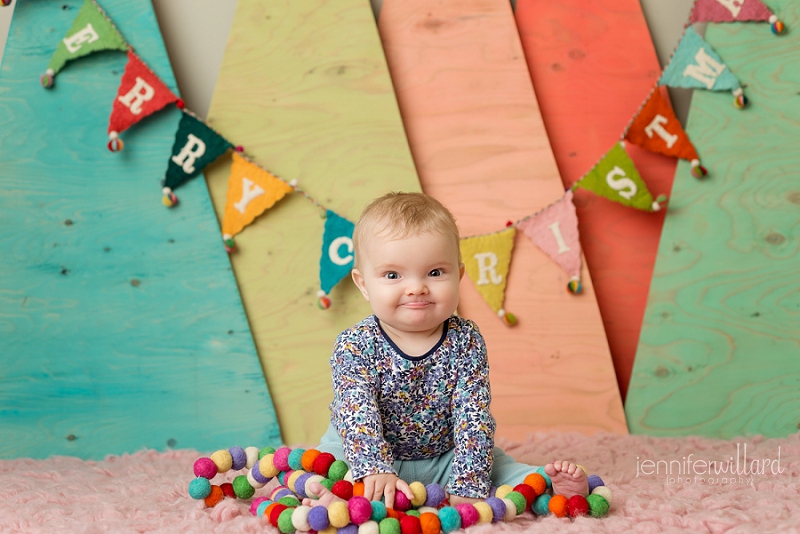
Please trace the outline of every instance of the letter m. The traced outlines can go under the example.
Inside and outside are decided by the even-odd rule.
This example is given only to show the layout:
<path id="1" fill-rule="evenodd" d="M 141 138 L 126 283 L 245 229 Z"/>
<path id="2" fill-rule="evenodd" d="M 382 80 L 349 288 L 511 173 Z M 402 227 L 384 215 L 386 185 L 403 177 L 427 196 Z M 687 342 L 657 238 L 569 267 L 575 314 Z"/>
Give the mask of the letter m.
<path id="1" fill-rule="evenodd" d="M 716 61 L 710 56 L 706 52 L 704 48 L 700 48 L 695 56 L 698 65 L 688 65 L 683 72 L 684 77 L 689 76 L 694 78 L 705 85 L 709 90 L 713 88 L 719 75 L 726 69 L 725 65 Z"/>

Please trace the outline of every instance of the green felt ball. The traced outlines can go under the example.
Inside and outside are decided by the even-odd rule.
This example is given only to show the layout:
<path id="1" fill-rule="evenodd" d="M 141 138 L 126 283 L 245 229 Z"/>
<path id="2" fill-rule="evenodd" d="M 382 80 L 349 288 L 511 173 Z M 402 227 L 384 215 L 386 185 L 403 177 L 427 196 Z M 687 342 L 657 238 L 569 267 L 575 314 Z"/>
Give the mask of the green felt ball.
<path id="1" fill-rule="evenodd" d="M 263 458 L 265 455 L 270 454 L 274 454 L 276 450 L 272 447 L 266 446 L 259 451 L 259 460 Z"/>
<path id="2" fill-rule="evenodd" d="M 379 526 L 379 534 L 400 534 L 401 530 L 399 521 L 396 519 L 387 517 L 380 521 Z"/>
<path id="3" fill-rule="evenodd" d="M 331 491 L 335 483 L 336 482 L 329 478 L 325 478 L 318 482 L 323 486 L 329 491 Z"/>
<path id="4" fill-rule="evenodd" d="M 525 510 L 527 506 L 527 502 L 524 496 L 520 493 L 516 491 L 512 491 L 507 494 L 505 498 L 511 500 L 515 504 L 516 508 L 517 515 L 522 514 Z"/>
<path id="5" fill-rule="evenodd" d="M 254 495 L 255 489 L 251 485 L 247 479 L 246 475 L 240 475 L 235 478 L 233 482 L 233 488 L 235 493 L 238 498 L 243 499 L 248 499 Z"/>
<path id="6" fill-rule="evenodd" d="M 421 514 L 416 510 L 414 510 L 413 509 L 405 512 L 407 516 L 408 515 L 413 516 L 419 518 Z"/>
<path id="7" fill-rule="evenodd" d="M 296 529 L 292 521 L 292 516 L 294 512 L 295 508 L 287 508 L 281 512 L 278 518 L 278 528 L 282 534 L 293 534 Z"/>
<path id="8" fill-rule="evenodd" d="M 297 498 L 289 496 L 285 496 L 285 497 L 279 499 L 278 502 L 285 505 L 289 507 L 295 507 L 300 506 L 300 502 Z"/>
<path id="9" fill-rule="evenodd" d="M 331 465 L 328 470 L 328 478 L 335 482 L 343 479 L 348 470 L 348 466 L 347 463 L 341 460 L 335 460 Z"/>
<path id="10" fill-rule="evenodd" d="M 607 515 L 609 510 L 609 505 L 605 498 L 598 494 L 590 494 L 586 499 L 589 505 L 590 514 L 594 517 L 603 517 Z"/>

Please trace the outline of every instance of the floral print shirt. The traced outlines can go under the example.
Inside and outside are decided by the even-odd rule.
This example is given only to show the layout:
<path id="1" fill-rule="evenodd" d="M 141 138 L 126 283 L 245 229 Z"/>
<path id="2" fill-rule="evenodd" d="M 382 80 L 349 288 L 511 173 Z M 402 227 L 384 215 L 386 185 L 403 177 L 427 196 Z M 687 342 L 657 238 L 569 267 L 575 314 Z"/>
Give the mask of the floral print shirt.
<path id="1" fill-rule="evenodd" d="M 334 398 L 330 406 L 333 424 L 342 439 L 345 455 L 355 479 L 378 473 L 395 473 L 393 460 L 414 460 L 434 457 L 454 449 L 453 464 L 447 492 L 464 497 L 485 498 L 489 493 L 493 456 L 495 421 L 489 410 L 491 400 L 488 363 L 484 341 L 475 323 L 454 315 L 445 321 L 442 337 L 428 353 L 415 358 L 404 354 L 384 332 L 374 315 L 338 335 L 330 361 Z"/>

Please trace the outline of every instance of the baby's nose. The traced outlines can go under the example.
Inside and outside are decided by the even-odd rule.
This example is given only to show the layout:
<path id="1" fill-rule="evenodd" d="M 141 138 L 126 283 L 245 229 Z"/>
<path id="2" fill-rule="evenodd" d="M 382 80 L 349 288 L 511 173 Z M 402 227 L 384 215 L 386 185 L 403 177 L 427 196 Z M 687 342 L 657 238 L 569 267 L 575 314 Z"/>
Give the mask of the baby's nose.
<path id="1" fill-rule="evenodd" d="M 410 295 L 421 294 L 426 294 L 428 291 L 427 285 L 423 281 L 419 280 L 415 280 L 410 282 L 406 288 L 406 292 Z"/>

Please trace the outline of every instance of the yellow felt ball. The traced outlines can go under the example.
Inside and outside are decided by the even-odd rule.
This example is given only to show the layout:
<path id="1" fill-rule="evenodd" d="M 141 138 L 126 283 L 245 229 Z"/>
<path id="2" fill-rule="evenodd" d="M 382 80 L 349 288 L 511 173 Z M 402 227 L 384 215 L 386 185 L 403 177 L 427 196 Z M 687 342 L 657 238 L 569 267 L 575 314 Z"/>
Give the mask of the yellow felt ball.
<path id="1" fill-rule="evenodd" d="M 259 462 L 259 470 L 262 475 L 266 478 L 272 478 L 278 475 L 279 471 L 275 466 L 273 461 L 274 455 L 270 453 L 263 456 Z"/>
<path id="2" fill-rule="evenodd" d="M 478 512 L 479 516 L 479 523 L 491 523 L 494 517 L 492 507 L 491 509 L 490 505 L 484 502 L 478 502 L 473 505 Z"/>
<path id="3" fill-rule="evenodd" d="M 296 492 L 295 484 L 298 478 L 307 472 L 303 470 L 294 470 L 285 482 L 285 484 L 291 491 Z"/>
<path id="4" fill-rule="evenodd" d="M 332 525 L 327 528 L 318 532 L 318 534 L 337 534 L 338 530 L 337 528 Z"/>
<path id="5" fill-rule="evenodd" d="M 350 519 L 349 510 L 346 502 L 338 501 L 336 502 L 332 502 L 328 507 L 328 516 L 331 527 L 342 528 L 346 526 L 350 523 Z"/>
<path id="6" fill-rule="evenodd" d="M 218 473 L 224 473 L 230 470 L 232 466 L 232 457 L 229 451 L 225 450 L 218 450 L 210 456 L 211 459 L 217 467 Z"/>
<path id="7" fill-rule="evenodd" d="M 410 488 L 414 496 L 411 500 L 411 504 L 416 508 L 422 506 L 425 502 L 427 498 L 427 491 L 424 485 L 420 481 L 416 481 L 409 484 L 409 488 Z"/>
<path id="8" fill-rule="evenodd" d="M 509 493 L 514 490 L 513 489 L 510 485 L 502 485 L 496 488 L 495 497 L 502 499 L 506 497 L 508 493 Z"/>

